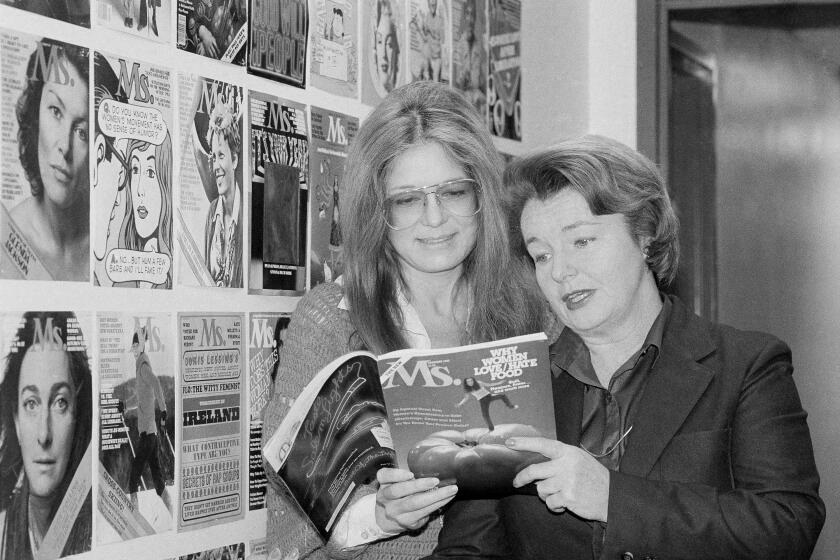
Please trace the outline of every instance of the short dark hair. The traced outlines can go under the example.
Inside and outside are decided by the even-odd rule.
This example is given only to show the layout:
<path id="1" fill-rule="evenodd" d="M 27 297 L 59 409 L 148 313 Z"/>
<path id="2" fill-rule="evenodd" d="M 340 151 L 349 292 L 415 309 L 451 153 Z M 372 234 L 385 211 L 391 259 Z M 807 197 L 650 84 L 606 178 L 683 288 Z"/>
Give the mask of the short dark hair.
<path id="1" fill-rule="evenodd" d="M 517 253 L 526 254 L 519 223 L 525 204 L 532 199 L 545 201 L 566 188 L 575 189 L 587 202 L 590 210 L 594 215 L 623 214 L 632 234 L 639 241 L 646 240 L 647 263 L 661 288 L 669 285 L 676 275 L 679 261 L 678 220 L 673 208 L 662 177 L 656 165 L 640 153 L 615 140 L 601 136 L 587 135 L 538 150 L 512 163 L 505 172 L 505 182 L 511 197 L 509 220 Z"/>
<path id="2" fill-rule="evenodd" d="M 88 49 L 59 41 L 45 38 L 38 43 L 38 48 L 30 55 L 26 70 L 27 84 L 16 104 L 16 114 L 18 125 L 19 158 L 25 175 L 29 183 L 32 196 L 39 199 L 43 196 L 43 184 L 40 174 L 38 156 L 39 115 L 41 96 L 46 78 L 39 63 L 39 51 L 41 51 L 45 60 L 51 60 L 51 56 L 62 56 L 70 63 L 87 85 L 89 84 Z M 52 55 L 52 49 L 57 49 L 58 55 Z"/>

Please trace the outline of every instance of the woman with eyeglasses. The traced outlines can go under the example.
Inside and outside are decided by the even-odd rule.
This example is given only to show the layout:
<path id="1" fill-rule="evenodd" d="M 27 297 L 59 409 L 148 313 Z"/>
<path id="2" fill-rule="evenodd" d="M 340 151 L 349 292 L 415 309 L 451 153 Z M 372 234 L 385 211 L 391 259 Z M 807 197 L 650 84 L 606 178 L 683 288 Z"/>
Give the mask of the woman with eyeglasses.
<path id="1" fill-rule="evenodd" d="M 678 222 L 655 164 L 619 142 L 600 137 L 585 137 L 544 149 L 511 165 L 504 176 L 512 197 L 511 227 L 519 230 L 517 253 L 532 263 L 538 284 L 558 319 L 566 326 L 550 350 L 558 439 L 513 437 L 505 443 L 511 448 L 541 453 L 549 460 L 522 469 L 512 482 L 516 488 L 534 483 L 538 496 L 518 495 L 477 504 L 456 503 L 449 511 L 435 556 L 525 559 L 808 559 L 820 531 L 825 515 L 806 417 L 793 382 L 790 349 L 769 334 L 742 331 L 697 317 L 678 298 L 661 292 L 676 275 L 678 259 Z"/>
<path id="2" fill-rule="evenodd" d="M 449 347 L 542 330 L 543 305 L 528 287 L 534 284 L 526 267 L 511 259 L 505 218 L 502 209 L 501 162 L 482 119 L 460 94 L 441 84 L 418 82 L 393 90 L 365 121 L 350 148 L 341 191 L 340 220 L 345 258 L 344 274 L 337 282 L 318 285 L 300 301 L 284 338 L 272 400 L 266 411 L 264 433 L 268 437 L 274 432 L 293 401 L 319 369 L 344 353 L 363 348 L 378 354 L 402 348 Z M 415 479 L 409 471 L 382 468 L 372 492 L 353 504 L 338 522 L 330 543 L 323 542 L 271 477 L 267 496 L 269 548 L 280 557 L 321 558 L 345 555 L 387 559 L 418 558 L 432 552 L 442 523 L 437 511 L 452 500 L 458 488 L 440 485 L 436 478 Z"/>

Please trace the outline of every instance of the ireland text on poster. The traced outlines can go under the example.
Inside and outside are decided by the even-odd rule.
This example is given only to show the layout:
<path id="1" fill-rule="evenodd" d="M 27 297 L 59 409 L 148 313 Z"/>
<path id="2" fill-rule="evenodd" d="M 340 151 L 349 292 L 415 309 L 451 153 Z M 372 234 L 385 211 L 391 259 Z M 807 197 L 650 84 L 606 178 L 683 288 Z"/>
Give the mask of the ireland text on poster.
<path id="1" fill-rule="evenodd" d="M 0 278 L 43 280 L 88 281 L 90 257 L 88 141 L 90 85 L 87 48 L 3 29 L 0 33 L 0 62 L 2 85 L 0 97 L 0 114 L 3 125 L 0 134 L 0 158 L 2 174 L 0 189 Z"/>
<path id="2" fill-rule="evenodd" d="M 241 518 L 246 510 L 243 501 L 247 472 L 244 464 L 245 446 L 245 425 L 243 416 L 245 404 L 243 334 L 244 316 L 239 314 L 179 314 L 182 434 L 180 446 L 181 454 L 180 466 L 181 492 L 178 520 L 179 529 L 188 529 Z"/>

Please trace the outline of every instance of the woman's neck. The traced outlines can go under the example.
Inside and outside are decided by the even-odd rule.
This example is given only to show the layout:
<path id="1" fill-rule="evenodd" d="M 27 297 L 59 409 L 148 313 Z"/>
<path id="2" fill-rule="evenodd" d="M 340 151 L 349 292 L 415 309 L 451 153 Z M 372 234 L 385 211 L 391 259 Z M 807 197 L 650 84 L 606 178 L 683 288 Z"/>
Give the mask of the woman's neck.
<path id="1" fill-rule="evenodd" d="M 80 219 L 80 215 L 77 211 L 79 205 L 75 205 L 68 209 L 59 208 L 44 196 L 38 205 L 41 210 L 44 227 L 52 232 L 52 236 L 58 246 L 62 248 L 75 243 L 87 234 L 89 230 L 87 215 L 82 216 L 86 219 Z"/>
<path id="2" fill-rule="evenodd" d="M 34 538 L 35 545 L 39 546 L 49 528 L 51 521 L 50 516 L 52 511 L 53 501 L 53 497 L 47 498 L 39 497 L 35 496 L 30 492 L 28 499 L 28 510 L 29 528 Z"/>
<path id="3" fill-rule="evenodd" d="M 430 338 L 433 347 L 455 346 L 462 343 L 469 311 L 468 292 L 458 287 L 461 274 L 461 269 L 435 274 L 404 274 L 406 297 L 416 310 L 422 323 Z"/>

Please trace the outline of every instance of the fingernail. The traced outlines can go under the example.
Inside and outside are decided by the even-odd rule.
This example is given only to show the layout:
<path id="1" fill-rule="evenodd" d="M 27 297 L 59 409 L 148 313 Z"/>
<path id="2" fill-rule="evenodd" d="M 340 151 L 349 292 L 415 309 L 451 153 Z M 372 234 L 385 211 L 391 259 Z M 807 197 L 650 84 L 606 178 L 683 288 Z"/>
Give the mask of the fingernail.
<path id="1" fill-rule="evenodd" d="M 442 488 L 445 492 L 447 494 L 451 495 L 457 493 L 458 489 L 459 488 L 455 485 L 450 485 Z"/>
<path id="2" fill-rule="evenodd" d="M 516 440 L 514 438 L 510 438 L 505 441 L 505 445 L 510 448 L 515 448 L 517 444 Z"/>
<path id="3" fill-rule="evenodd" d="M 426 486 L 429 488 L 433 488 L 437 486 L 440 482 L 441 481 L 437 478 L 432 477 L 427 479 L 426 480 Z"/>

